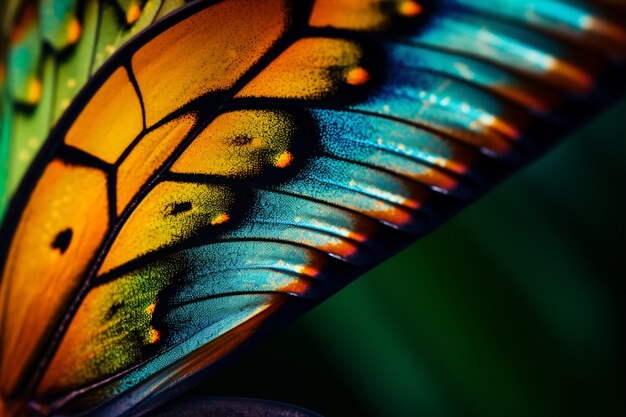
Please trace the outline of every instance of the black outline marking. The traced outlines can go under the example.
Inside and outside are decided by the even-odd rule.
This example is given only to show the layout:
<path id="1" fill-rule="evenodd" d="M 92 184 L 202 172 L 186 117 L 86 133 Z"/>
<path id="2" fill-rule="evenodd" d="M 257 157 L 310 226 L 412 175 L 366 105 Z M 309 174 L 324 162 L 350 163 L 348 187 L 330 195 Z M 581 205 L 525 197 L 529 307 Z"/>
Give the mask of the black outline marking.
<path id="1" fill-rule="evenodd" d="M 129 62 L 124 65 L 125 69 L 130 82 L 132 85 L 139 101 L 142 115 L 142 132 L 146 130 L 146 116 L 145 107 L 142 95 L 140 89 L 130 62 Z"/>
<path id="2" fill-rule="evenodd" d="M 61 255 L 65 253 L 71 243 L 73 232 L 71 228 L 66 228 L 66 229 L 58 233 L 55 238 L 53 242 L 51 242 L 51 248 L 60 250 Z"/>

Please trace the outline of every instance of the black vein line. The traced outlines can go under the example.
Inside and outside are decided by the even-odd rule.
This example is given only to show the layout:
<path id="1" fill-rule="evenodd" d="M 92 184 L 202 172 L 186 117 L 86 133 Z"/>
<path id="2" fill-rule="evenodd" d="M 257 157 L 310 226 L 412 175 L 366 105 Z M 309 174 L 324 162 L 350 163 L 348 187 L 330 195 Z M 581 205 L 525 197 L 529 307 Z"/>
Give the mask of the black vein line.
<path id="1" fill-rule="evenodd" d="M 63 144 L 58 150 L 56 156 L 64 162 L 74 165 L 78 165 L 98 169 L 107 172 L 111 169 L 111 165 L 99 158 L 79 148 L 67 144 Z"/>
<path id="2" fill-rule="evenodd" d="M 142 116 L 142 131 L 146 131 L 146 115 L 144 102 L 141 91 L 140 89 L 134 73 L 131 66 L 130 60 L 123 66 L 126 70 L 129 79 L 134 89 L 140 104 Z"/>

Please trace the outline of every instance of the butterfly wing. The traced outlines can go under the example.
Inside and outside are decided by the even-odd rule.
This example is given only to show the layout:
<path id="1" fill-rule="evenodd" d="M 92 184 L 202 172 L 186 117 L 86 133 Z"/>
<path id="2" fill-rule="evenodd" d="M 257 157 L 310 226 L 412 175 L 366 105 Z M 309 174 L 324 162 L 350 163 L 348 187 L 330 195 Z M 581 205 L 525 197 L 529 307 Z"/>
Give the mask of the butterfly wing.
<path id="1" fill-rule="evenodd" d="M 150 0 L 144 1 L 128 0 L 112 1 L 44 0 L 37 2 L 30 0 L 14 0 L 5 2 L 1 5 L 3 46 L 8 43 L 10 54 L 1 54 L 5 62 L 0 67 L 6 68 L 7 77 L 0 76 L 0 89 L 5 90 L 2 95 L 2 107 L 1 156 L 8 164 L 2 164 L 0 175 L 0 213 L 4 214 L 5 206 L 37 152 L 45 141 L 49 131 L 84 85 L 104 62 L 133 36 L 183 5 L 181 0 Z"/>
<path id="2" fill-rule="evenodd" d="M 130 415 L 152 408 L 264 332 L 320 302 L 373 266 L 432 229 L 563 135 L 580 117 L 622 87 L 614 73 L 626 40 L 624 30 L 597 7 L 586 3 L 534 2 L 521 19 L 514 3 L 501 0 L 501 13 L 461 1 L 439 3 L 322 1 L 292 4 L 281 1 L 256 2 L 232 0 L 214 4 L 196 2 L 165 18 L 127 43 L 101 68 L 59 122 L 16 194 L 5 224 L 4 270 L 1 293 L 3 337 L 0 384 L 6 402 L 17 408 L 27 402 L 42 413 Z"/>

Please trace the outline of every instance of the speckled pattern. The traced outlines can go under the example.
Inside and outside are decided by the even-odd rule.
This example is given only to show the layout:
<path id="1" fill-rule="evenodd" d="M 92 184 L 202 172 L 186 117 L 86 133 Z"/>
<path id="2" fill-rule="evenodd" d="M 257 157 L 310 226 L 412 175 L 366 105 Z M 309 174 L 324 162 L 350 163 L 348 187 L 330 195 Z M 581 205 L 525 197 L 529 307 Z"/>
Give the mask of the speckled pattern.
<path id="1" fill-rule="evenodd" d="M 511 1 L 480 2 L 350 1 L 308 2 L 229 0 L 215 3 L 195 2 L 162 19 L 154 2 L 103 2 L 97 13 L 99 24 L 122 19 L 123 35 L 105 30 L 92 40 L 89 83 L 70 104 L 20 186 L 5 219 L 2 253 L 0 387 L 6 407 L 18 411 L 27 405 L 45 414 L 131 415 L 153 407 L 183 386 L 267 329 L 330 296 L 353 279 L 429 231 L 553 143 L 585 115 L 597 110 L 622 88 L 626 32 L 596 6 L 582 2 L 534 1 L 526 9 Z M 3 126 L 12 156 L 20 145 L 19 123 L 47 132 L 56 107 L 44 98 L 59 92 L 44 80 L 59 69 L 47 47 L 79 52 L 81 36 L 77 33 L 75 10 L 87 13 L 88 2 L 43 2 L 40 9 L 25 6 L 17 15 L 5 94 L 5 117 L 14 121 Z M 35 37 L 38 10 L 57 17 L 42 29 L 43 43 Z M 41 60 L 52 67 L 40 78 L 34 69 Z M 34 117 L 47 106 L 43 123 L 20 117 Z M 141 21 L 149 30 L 130 38 Z M 22 104 L 35 109 L 21 115 Z"/>

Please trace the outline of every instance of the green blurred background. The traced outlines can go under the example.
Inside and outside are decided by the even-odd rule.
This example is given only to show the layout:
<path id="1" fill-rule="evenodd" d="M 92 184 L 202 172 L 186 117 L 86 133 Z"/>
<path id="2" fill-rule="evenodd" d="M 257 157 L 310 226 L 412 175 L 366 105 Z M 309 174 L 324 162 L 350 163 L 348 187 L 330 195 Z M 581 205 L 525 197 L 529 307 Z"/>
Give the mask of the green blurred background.
<path id="1" fill-rule="evenodd" d="M 260 345 L 215 378 L 191 393 L 266 398 L 302 405 L 327 416 L 625 416 L 624 315 L 626 162 L 626 101 L 622 102 L 553 150 L 435 232 L 361 278 L 334 297 Z"/>

